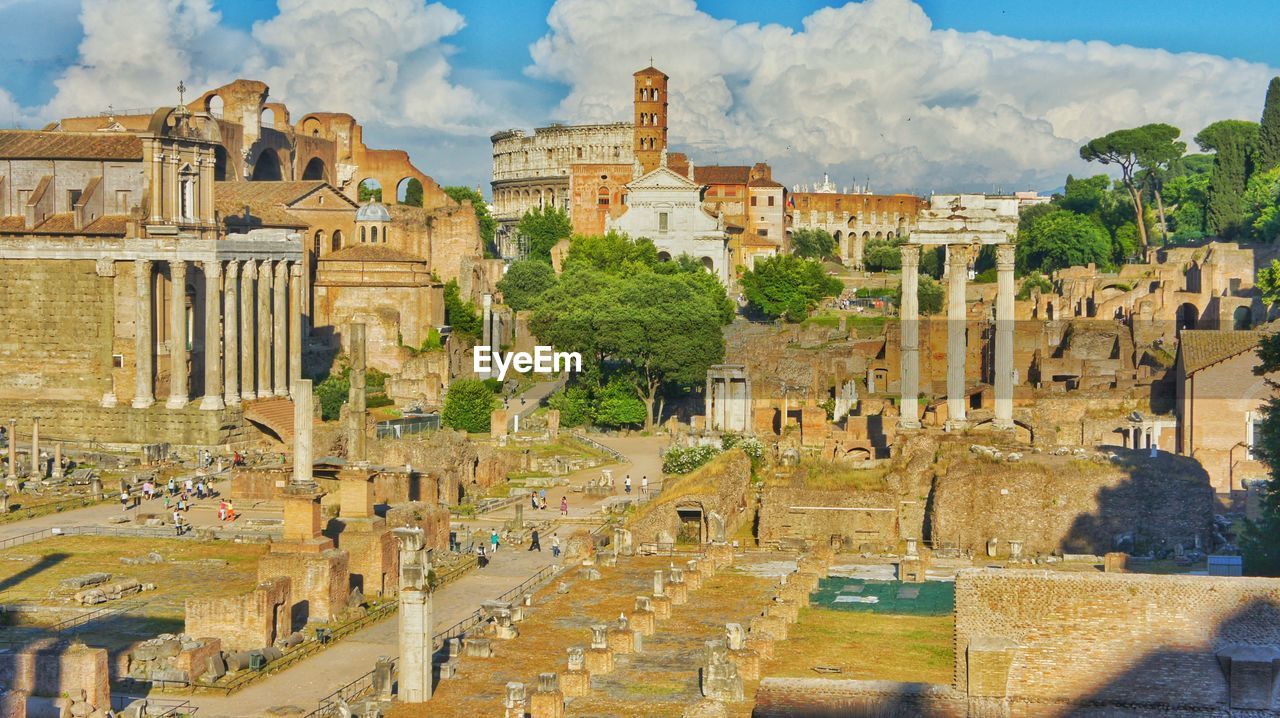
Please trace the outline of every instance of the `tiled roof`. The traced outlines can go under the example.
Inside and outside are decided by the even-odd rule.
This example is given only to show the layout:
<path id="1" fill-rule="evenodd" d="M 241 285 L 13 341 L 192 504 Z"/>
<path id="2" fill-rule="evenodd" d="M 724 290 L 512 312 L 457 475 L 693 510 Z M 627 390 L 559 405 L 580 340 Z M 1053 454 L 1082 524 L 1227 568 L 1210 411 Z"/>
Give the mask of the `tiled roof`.
<path id="1" fill-rule="evenodd" d="M 751 167 L 747 166 L 694 166 L 694 180 L 701 184 L 733 184 L 746 185 L 749 180 Z"/>
<path id="2" fill-rule="evenodd" d="M 247 206 L 251 218 L 248 223 L 255 226 L 305 228 L 308 224 L 286 210 L 288 206 L 327 184 L 322 180 L 291 182 L 285 181 L 277 182 L 265 181 L 243 182 L 224 181 L 215 183 L 215 208 L 226 221 L 231 218 L 237 218 L 230 223 L 240 225 L 245 225 L 244 214 Z"/>
<path id="3" fill-rule="evenodd" d="M 17 130 L 0 130 L 0 159 L 71 159 L 94 160 L 124 160 L 141 161 L 143 157 L 142 144 L 139 136 L 130 133 L 108 132 L 61 132 Z"/>
<path id="4" fill-rule="evenodd" d="M 633 76 L 644 76 L 653 75 L 667 77 L 663 72 L 650 65 L 649 67 L 633 73 Z"/>
<path id="5" fill-rule="evenodd" d="M 403 262 L 425 262 L 425 259 L 387 246 L 366 243 L 362 244 L 355 244 L 330 253 L 321 257 L 321 261 L 380 261 Z"/>
<path id="6" fill-rule="evenodd" d="M 754 233 L 745 233 L 741 241 L 744 246 L 761 247 L 779 247 L 779 243 Z"/>
<path id="7" fill-rule="evenodd" d="M 74 228 L 74 219 L 72 213 L 60 213 L 51 215 L 42 223 L 29 231 L 25 226 L 25 218 L 20 215 L 15 215 L 0 217 L 0 233 L 11 234 L 37 234 L 84 235 L 111 235 L 122 236 L 126 234 L 129 217 L 124 215 L 106 215 L 99 217 L 88 225 L 78 230 Z"/>
<path id="8" fill-rule="evenodd" d="M 1179 351 L 1181 355 L 1185 374 L 1189 375 L 1202 369 L 1250 350 L 1258 345 L 1267 332 L 1257 331 L 1195 330 L 1183 330 L 1180 335 Z"/>
<path id="9" fill-rule="evenodd" d="M 781 188 L 785 186 L 771 179 L 757 178 L 749 181 L 748 184 L 750 187 L 773 188 Z"/>

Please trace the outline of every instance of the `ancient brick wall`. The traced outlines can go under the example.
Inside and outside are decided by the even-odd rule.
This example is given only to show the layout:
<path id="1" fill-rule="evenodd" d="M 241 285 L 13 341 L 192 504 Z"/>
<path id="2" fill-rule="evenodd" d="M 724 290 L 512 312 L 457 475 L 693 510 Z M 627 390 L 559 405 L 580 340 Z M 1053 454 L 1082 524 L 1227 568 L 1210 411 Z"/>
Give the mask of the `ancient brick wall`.
<path id="1" fill-rule="evenodd" d="M 228 651 L 250 650 L 270 645 L 278 638 L 289 633 L 290 608 L 292 604 L 292 587 L 290 578 L 272 576 L 246 594 L 228 597 L 187 597 L 185 607 L 185 633 L 194 636 L 218 637 Z"/>
<path id="2" fill-rule="evenodd" d="M 30 260 L 0 260 L 0 325 L 5 328 L 0 334 L 0 399 L 76 400 L 98 402 L 111 388 L 110 375 L 113 321 L 112 277 L 99 277 L 93 261 Z"/>
<path id="3" fill-rule="evenodd" d="M 825 542 L 837 536 L 846 549 L 854 551 L 865 545 L 873 550 L 894 549 L 901 537 L 899 517 L 899 502 L 896 496 L 888 492 L 814 490 L 791 488 L 766 488 L 763 493 L 759 514 L 759 541 L 763 544 L 789 538 L 811 538 Z M 920 536 L 918 524 L 914 532 L 912 536 Z"/>
<path id="4" fill-rule="evenodd" d="M 282 552 L 270 552 L 259 561 L 258 572 L 259 580 L 266 581 L 279 577 L 287 577 L 291 583 L 293 608 L 291 622 L 296 626 L 304 622 L 322 622 L 334 620 L 346 610 L 349 593 L 351 589 L 349 577 L 349 556 L 347 552 L 333 549 L 317 554 Z"/>
<path id="5" fill-rule="evenodd" d="M 103 648 L 93 648 L 80 644 L 60 644 L 50 640 L 38 645 L 12 651 L 0 651 L 0 685 L 10 690 L 24 691 L 34 696 L 56 697 L 68 695 L 78 698 L 80 690 L 84 690 L 91 705 L 105 708 L 110 705 L 108 651 Z"/>
<path id="6" fill-rule="evenodd" d="M 756 694 L 752 717 L 757 718 L 834 718 L 864 717 L 904 718 L 922 716 L 930 718 L 968 718 L 965 696 L 946 686 L 877 681 L 786 678 L 763 678 Z"/>
<path id="7" fill-rule="evenodd" d="M 0 415 L 18 418 L 20 431 L 29 431 L 31 418 L 40 416 L 42 435 L 54 439 L 74 441 L 93 441 L 110 444 L 168 443 L 174 445 L 223 446 L 247 442 L 256 431 L 249 428 L 239 409 L 203 411 L 194 403 L 182 409 L 167 409 L 161 401 L 147 409 L 133 409 L 124 401 L 115 407 L 105 408 L 89 402 L 0 399 Z"/>
<path id="8" fill-rule="evenodd" d="M 966 649 L 974 639 L 1009 641 L 1016 647 L 1008 672 L 1007 691 L 1009 698 L 1031 701 L 1083 701 L 1146 706 L 1156 714 L 1168 715 L 1181 708 L 1225 709 L 1228 704 L 1228 683 L 1215 652 L 1231 645 L 1280 646 L 1280 580 L 1266 579 L 1131 574 L 1071 573 L 1013 570 L 965 569 L 957 575 L 954 688 L 963 692 L 968 684 Z"/>
<path id="9" fill-rule="evenodd" d="M 688 475 L 668 482 L 663 491 L 637 515 L 629 528 L 633 533 L 635 542 L 671 542 L 680 534 L 681 519 L 677 511 L 689 509 L 701 512 L 704 533 L 708 540 L 712 540 L 711 513 L 718 514 L 723 521 L 726 536 L 732 535 L 741 521 L 747 518 L 746 508 L 751 476 L 751 461 L 742 451 L 733 449 L 716 458 L 713 462 Z"/>
<path id="10" fill-rule="evenodd" d="M 1252 371 L 1259 362 L 1256 352 L 1249 351 L 1196 372 L 1183 382 L 1179 396 L 1180 426 L 1182 430 L 1181 453 L 1192 455 L 1205 466 L 1215 490 L 1222 492 L 1241 489 L 1243 480 L 1267 477 L 1264 465 L 1250 457 L 1250 452 L 1239 443 L 1249 441 L 1248 423 L 1250 415 L 1259 413 L 1265 401 L 1276 393 L 1267 382 L 1280 376 L 1258 377 Z M 1174 446 L 1164 443 L 1161 447 L 1173 451 Z"/>
<path id="11" fill-rule="evenodd" d="M 955 460 L 935 477 L 930 510 L 933 545 L 953 545 L 977 553 L 984 553 L 988 539 L 999 538 L 999 554 L 1007 553 L 1009 539 L 1023 541 L 1023 556 L 1066 552 L 1100 554 L 1112 550 L 1115 537 L 1133 532 L 1138 548 L 1172 549 L 1174 543 L 1193 546 L 1195 538 L 1208 539 L 1214 498 L 1203 470 L 1191 460 L 1166 454 L 1153 461 L 1140 452 L 1126 452 L 1126 465 L 1104 464 L 1066 457 L 1029 457 L 1020 463 L 998 463 L 978 458 Z"/>
<path id="12" fill-rule="evenodd" d="M 405 527 L 423 529 L 426 548 L 437 551 L 446 551 L 449 545 L 450 517 L 448 509 L 430 502 L 411 502 L 390 507 L 385 516 L 388 528 Z"/>

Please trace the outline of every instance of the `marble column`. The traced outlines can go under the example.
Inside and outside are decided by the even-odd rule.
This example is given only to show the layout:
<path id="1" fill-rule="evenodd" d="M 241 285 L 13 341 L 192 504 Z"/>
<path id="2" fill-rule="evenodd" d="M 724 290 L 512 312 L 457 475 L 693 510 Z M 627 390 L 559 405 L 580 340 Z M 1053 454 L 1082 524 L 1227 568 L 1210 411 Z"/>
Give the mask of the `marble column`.
<path id="1" fill-rule="evenodd" d="M 367 440 L 366 433 L 367 411 L 366 380 L 366 326 L 362 323 L 351 323 L 350 328 L 349 350 L 351 359 L 348 411 L 348 421 L 347 458 L 351 461 L 365 461 Z"/>
<path id="2" fill-rule="evenodd" d="M 242 402 L 256 399 L 255 380 L 255 349 L 256 345 L 255 306 L 255 282 L 257 278 L 257 262 L 251 259 L 244 262 L 241 272 L 240 313 L 240 344 L 241 352 L 240 369 L 241 373 L 240 392 Z"/>
<path id="3" fill-rule="evenodd" d="M 39 417 L 34 417 L 32 429 L 32 444 L 30 460 L 30 465 L 31 469 L 30 474 L 32 478 L 43 479 L 43 470 L 40 455 L 39 426 Z"/>
<path id="4" fill-rule="evenodd" d="M 62 457 L 63 443 L 59 441 L 54 444 L 54 456 L 51 474 L 51 478 L 56 479 L 64 479 L 64 471 L 62 467 Z"/>
<path id="5" fill-rule="evenodd" d="M 257 307 L 257 371 L 256 394 L 257 398 L 267 398 L 272 396 L 271 370 L 272 344 L 272 313 L 271 298 L 273 273 L 271 260 L 265 260 L 259 263 Z"/>
<path id="6" fill-rule="evenodd" d="M 185 295 L 187 267 L 185 261 L 172 261 L 170 265 L 171 276 L 170 289 L 170 320 L 169 324 L 170 382 L 169 395 L 165 405 L 171 409 L 180 409 L 185 407 L 189 401 L 188 377 L 187 318 Z"/>
<path id="7" fill-rule="evenodd" d="M 17 423 L 16 419 L 10 418 L 8 424 L 8 456 L 7 483 L 15 483 L 18 477 L 17 472 Z"/>
<path id="8" fill-rule="evenodd" d="M 289 262 L 277 261 L 275 268 L 275 274 L 273 288 L 273 340 L 272 344 L 273 368 L 273 395 L 280 397 L 288 396 L 288 334 L 287 330 L 289 287 Z"/>
<path id="9" fill-rule="evenodd" d="M 294 382 L 302 378 L 303 329 L 302 324 L 302 286 L 303 282 L 302 265 L 299 261 L 290 263 L 289 284 L 289 377 L 288 384 L 291 391 Z"/>
<path id="10" fill-rule="evenodd" d="M 996 306 L 996 327 L 994 369 L 995 414 L 994 423 L 997 428 L 1013 429 L 1013 361 L 1014 323 L 1014 275 L 1015 249 L 1013 244 L 1001 244 L 996 246 L 997 289 Z"/>
<path id="11" fill-rule="evenodd" d="M 296 487 L 311 487 L 315 485 L 313 477 L 313 431 L 314 425 L 312 384 L 311 380 L 301 379 L 295 383 L 293 390 L 294 418 L 294 446 L 293 469 L 291 484 Z"/>
<path id="12" fill-rule="evenodd" d="M 919 414 L 919 322 L 918 275 L 921 246 L 917 244 L 902 244 L 901 249 L 900 354 L 900 407 L 899 427 L 906 429 L 920 429 Z"/>
<path id="13" fill-rule="evenodd" d="M 227 263 L 225 285 L 223 296 L 223 324 L 224 400 L 225 406 L 236 406 L 240 404 L 240 388 L 239 347 L 238 343 L 239 331 L 238 313 L 240 292 L 239 262 L 234 260 Z"/>
<path id="14" fill-rule="evenodd" d="M 152 292 L 152 260 L 135 260 L 136 289 L 135 324 L 135 366 L 136 370 L 134 398 L 131 405 L 135 408 L 144 409 L 154 405 L 153 369 Z"/>
<path id="15" fill-rule="evenodd" d="M 423 530 L 415 528 L 397 528 L 392 531 L 398 542 L 400 563 L 398 595 L 400 600 L 398 633 L 400 658 L 399 671 L 399 700 L 404 703 L 423 703 L 432 697 L 432 635 L 432 597 L 427 579 L 430 571 L 430 558 L 425 546 Z"/>
<path id="16" fill-rule="evenodd" d="M 947 401 L 949 422 L 964 422 L 967 418 L 965 393 L 966 333 L 967 316 L 965 299 L 968 268 L 968 248 L 962 245 L 949 245 L 948 250 L 948 294 L 947 305 L 948 319 L 947 370 Z"/>
<path id="17" fill-rule="evenodd" d="M 204 276 L 205 310 L 204 367 L 205 374 L 203 395 L 200 405 L 200 410 L 220 410 L 225 408 L 223 396 L 222 331 L 222 299 L 221 288 L 222 266 L 220 261 L 204 261 L 202 265 Z"/>

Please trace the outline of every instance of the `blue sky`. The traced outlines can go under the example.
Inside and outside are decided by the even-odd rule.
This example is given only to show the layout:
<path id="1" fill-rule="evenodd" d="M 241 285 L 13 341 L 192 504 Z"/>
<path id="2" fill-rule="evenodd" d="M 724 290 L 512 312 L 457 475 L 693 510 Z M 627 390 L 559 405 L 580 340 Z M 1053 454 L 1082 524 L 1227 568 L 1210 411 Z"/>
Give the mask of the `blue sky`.
<path id="1" fill-rule="evenodd" d="M 694 9 L 684 0 L 558 0 L 576 11 L 604 12 L 589 21 L 552 23 L 554 0 L 442 0 L 435 18 L 418 17 L 422 27 L 440 30 L 423 47 L 399 53 L 366 47 L 364 61 L 376 73 L 393 68 L 375 100 L 388 102 L 385 113 L 360 112 L 359 98 L 317 90 L 316 85 L 343 88 L 342 78 L 310 85 L 289 74 L 289 64 L 309 38 L 341 56 L 342 28 L 324 24 L 315 13 L 367 8 L 395 26 L 414 10 L 409 0 L 285 0 L 153 0 L 149 16 L 136 19 L 148 42 L 165 33 L 182 36 L 199 23 L 183 12 L 211 1 L 221 21 L 192 34 L 205 52 L 185 52 L 181 38 L 172 41 L 183 57 L 166 70 L 140 71 L 126 56 L 138 47 L 129 26 L 104 31 L 90 58 L 81 21 L 81 0 L 0 0 L 0 27 L 12 28 L 0 56 L 0 123 L 32 124 L 111 102 L 116 106 L 165 101 L 176 73 L 192 87 L 249 74 L 270 75 L 273 95 L 297 110 L 348 110 L 366 122 L 370 144 L 406 147 L 424 170 L 449 183 L 488 184 L 487 133 L 508 126 L 531 127 L 547 122 L 626 119 L 626 78 L 651 53 L 674 78 L 673 143 L 702 151 L 705 161 L 742 162 L 764 159 L 789 170 L 787 184 L 811 181 L 824 171 L 843 182 L 871 175 L 882 188 L 925 191 L 933 185 L 1057 187 L 1064 171 L 1080 170 L 1071 150 L 1082 136 L 1116 125 L 1157 120 L 1176 122 L 1191 136 L 1206 122 L 1226 116 L 1256 119 L 1267 76 L 1280 66 L 1280 1 L 1078 0 L 1067 2 L 972 0 L 872 0 L 848 7 L 814 0 L 698 0 Z M 789 97 L 797 67 L 814 67 L 819 97 Z M 134 12 L 141 0 L 83 0 L 86 13 Z M 640 16 L 659 4 L 667 11 L 651 38 L 634 30 Z M 274 18 L 296 37 L 273 45 L 257 29 Z M 967 68 L 950 87 L 922 89 L 954 67 Z M 827 50 L 823 31 L 835 24 L 847 33 Z M 990 39 L 980 33 L 1044 42 L 1042 47 Z M 409 69 L 436 80 L 429 88 L 406 80 Z M 964 144 L 984 146 L 948 159 L 939 153 Z M 541 57 L 529 49 L 543 37 L 553 38 Z M 805 19 L 830 6 L 838 10 L 806 25 Z M 1106 43 L 1084 51 L 1069 41 Z M 1207 63 L 1179 52 L 1218 56 Z M 858 71 L 899 78 L 883 83 Z M 946 118 L 929 116 L 941 106 L 951 109 Z M 901 83 L 923 88 L 915 94 L 901 92 Z"/>

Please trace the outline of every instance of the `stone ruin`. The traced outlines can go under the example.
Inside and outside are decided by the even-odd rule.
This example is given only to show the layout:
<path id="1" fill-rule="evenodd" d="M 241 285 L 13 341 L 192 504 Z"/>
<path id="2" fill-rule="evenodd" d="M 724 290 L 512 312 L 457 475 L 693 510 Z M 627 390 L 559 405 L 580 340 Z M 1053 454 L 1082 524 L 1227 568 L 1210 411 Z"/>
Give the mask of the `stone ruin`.
<path id="1" fill-rule="evenodd" d="M 738 673 L 736 665 L 729 660 L 729 650 L 724 640 L 713 640 L 705 642 L 704 664 L 700 672 L 700 684 L 701 692 L 704 697 L 723 702 L 739 702 L 744 700 L 744 691 L 742 678 Z"/>
<path id="2" fill-rule="evenodd" d="M 10 715 L 25 715 L 26 696 L 54 698 L 54 704 L 60 715 L 71 715 L 77 718 L 105 718 L 111 706 L 110 677 L 108 651 L 104 648 L 93 648 L 77 643 L 65 643 L 50 639 L 43 639 L 17 649 L 0 651 L 0 684 L 11 692 L 2 699 L 11 706 L 22 705 L 22 713 L 5 713 L 6 717 Z"/>
<path id="3" fill-rule="evenodd" d="M 216 638 L 195 638 L 186 634 L 162 634 L 136 645 L 126 655 L 127 665 L 123 673 L 135 681 L 148 682 L 167 686 L 188 685 L 204 676 L 215 680 L 226 673 L 226 659 L 221 650 L 221 641 Z"/>

